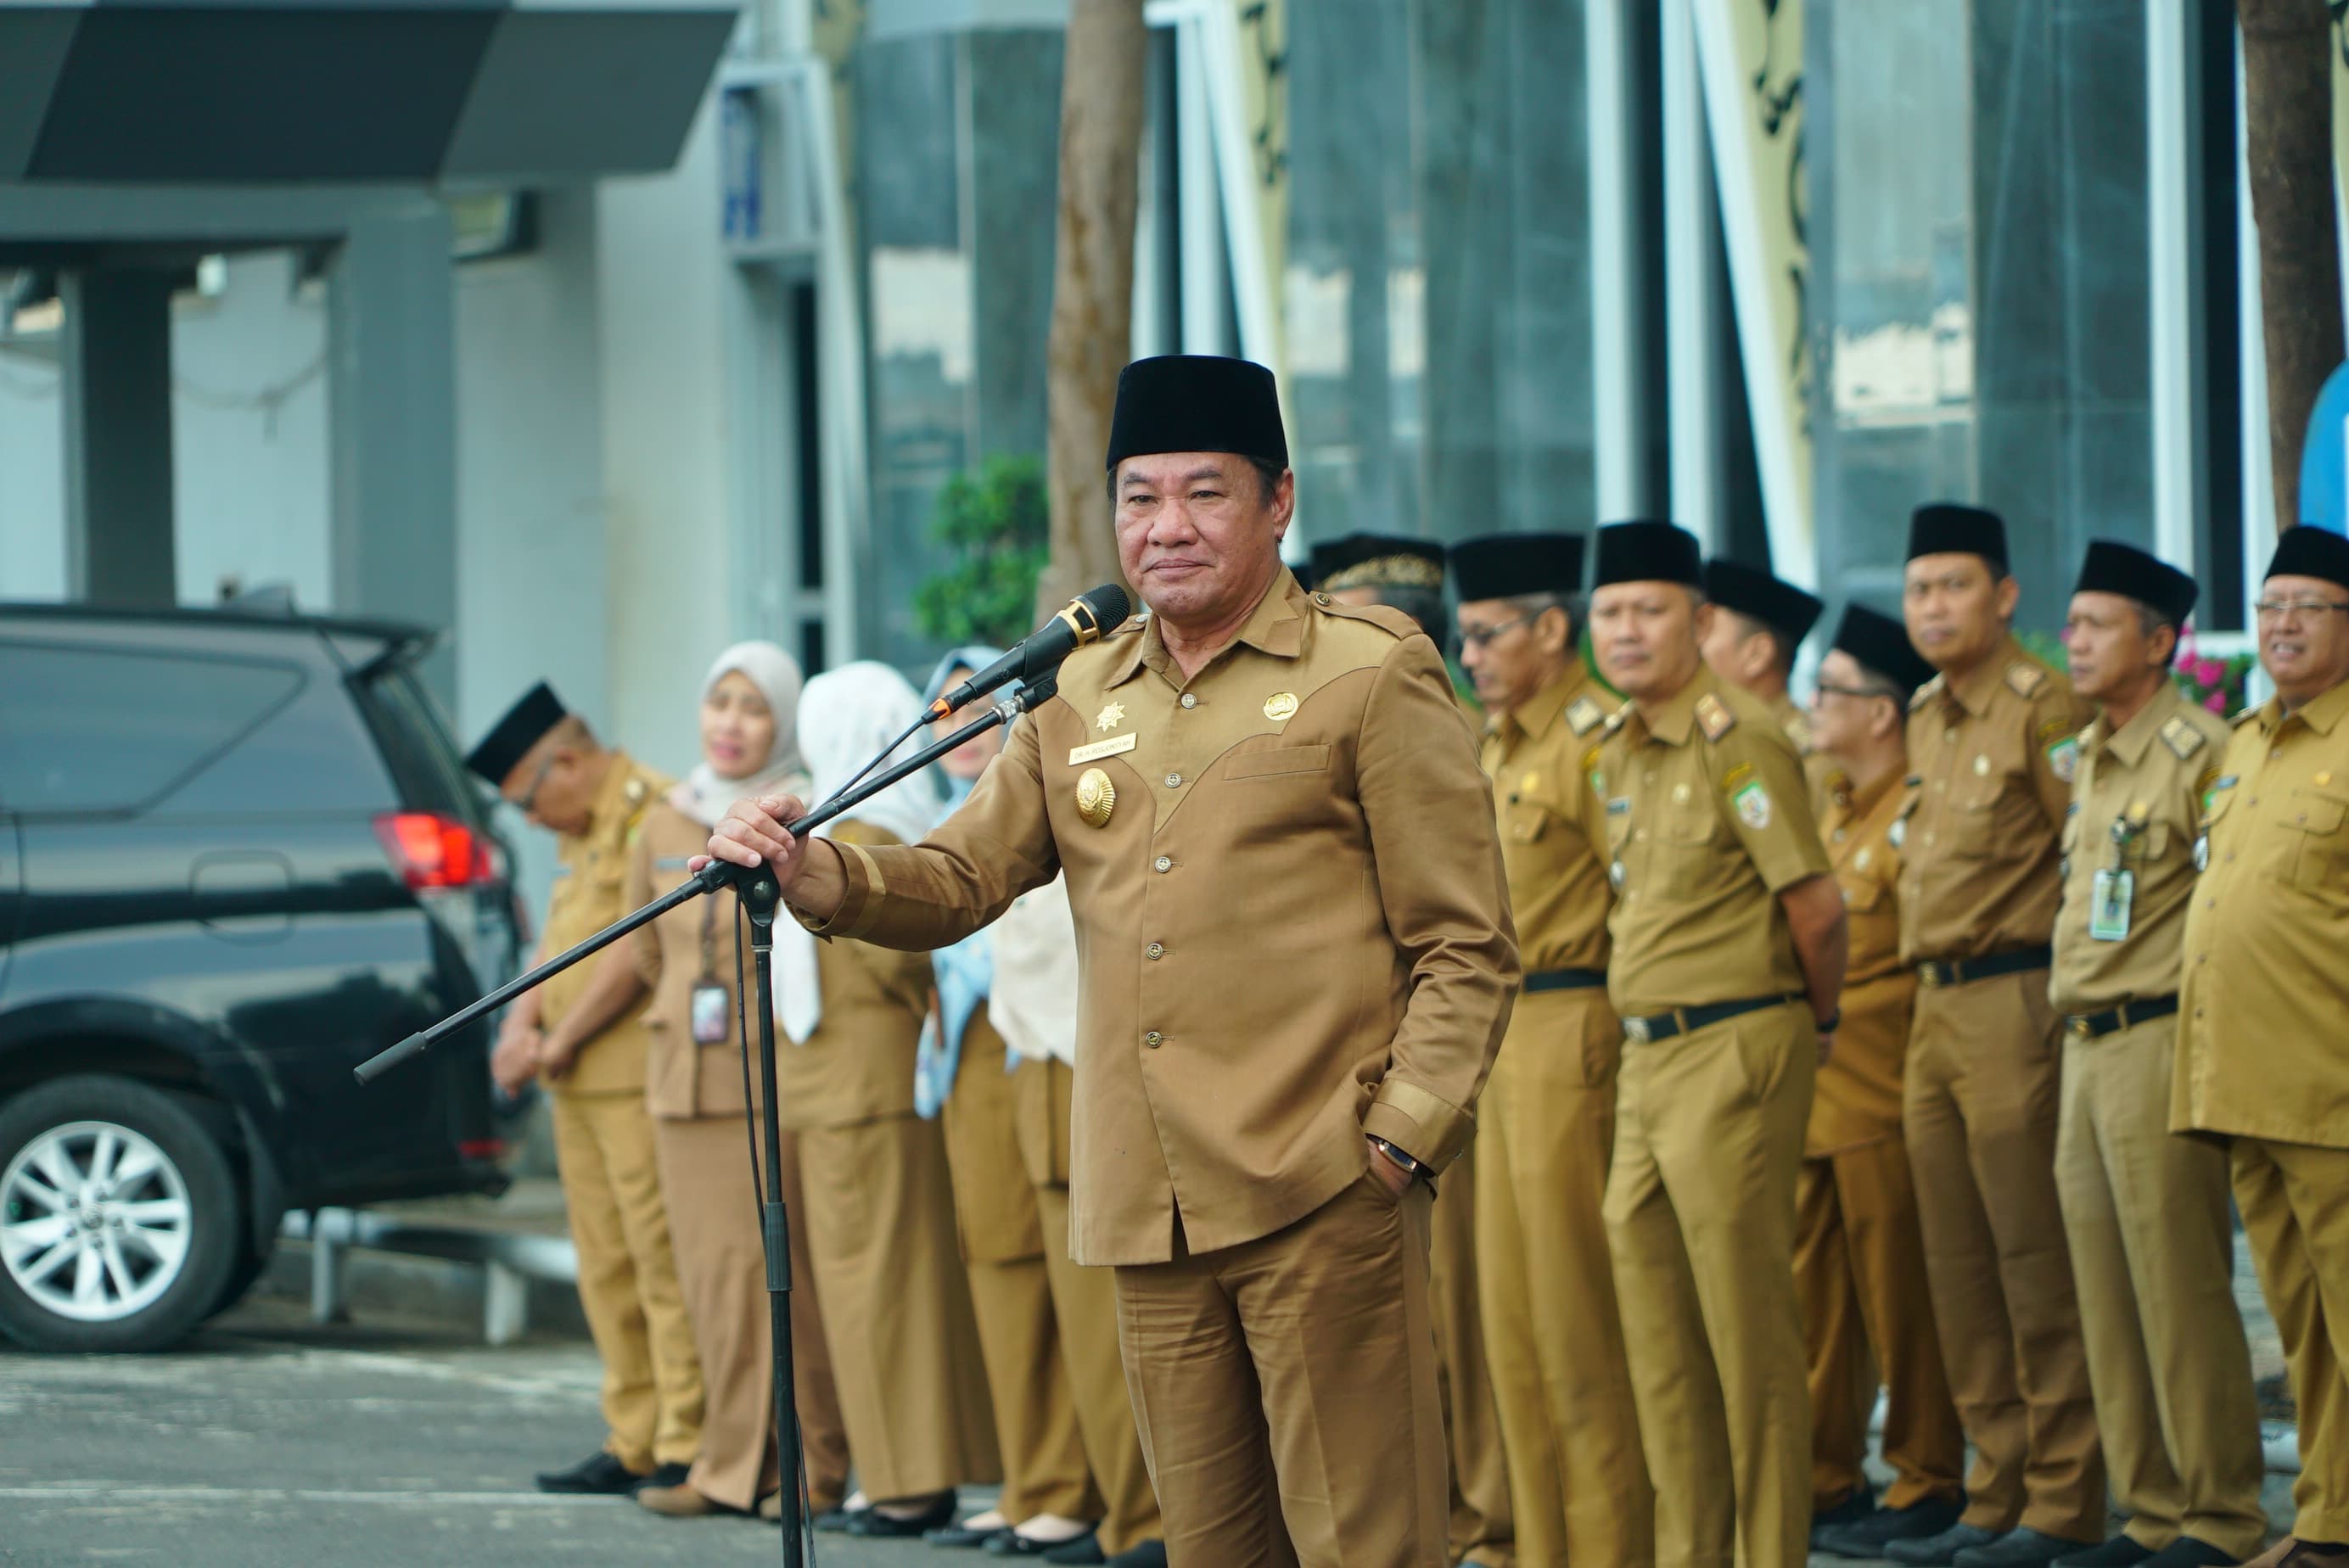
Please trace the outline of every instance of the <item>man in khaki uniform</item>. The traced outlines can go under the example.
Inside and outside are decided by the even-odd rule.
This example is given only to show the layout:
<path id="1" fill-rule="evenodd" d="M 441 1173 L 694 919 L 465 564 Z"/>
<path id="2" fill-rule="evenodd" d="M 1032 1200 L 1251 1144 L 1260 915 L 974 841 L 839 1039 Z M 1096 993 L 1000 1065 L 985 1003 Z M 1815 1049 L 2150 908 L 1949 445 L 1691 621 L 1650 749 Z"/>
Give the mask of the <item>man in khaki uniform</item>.
<path id="1" fill-rule="evenodd" d="M 705 1399 L 697 1351 L 677 1277 L 645 1094 L 645 998 L 627 965 L 578 964 L 516 1000 L 503 1023 L 492 1069 L 510 1090 L 537 1073 L 550 1092 L 558 1164 L 577 1261 L 581 1304 L 604 1367 L 603 1409 L 609 1432 L 601 1451 L 570 1470 L 536 1478 L 545 1491 L 616 1493 L 682 1485 L 698 1449 Z M 618 751 L 605 748 L 543 683 L 525 695 L 469 754 L 467 764 L 535 824 L 559 835 L 559 866 L 535 962 L 563 952 L 626 913 L 622 893 L 629 851 L 645 813 L 670 782 Z"/>
<path id="2" fill-rule="evenodd" d="M 1713 674 L 1759 698 L 1795 744 L 1812 788 L 1814 812 L 1824 810 L 1830 764 L 1816 751 L 1807 714 L 1793 700 L 1789 686 L 1798 650 L 1825 608 L 1818 597 L 1763 570 L 1723 558 L 1705 562 L 1703 590 L 1715 613 L 1702 652 Z"/>
<path id="3" fill-rule="evenodd" d="M 1913 514 L 1903 604 L 1912 643 L 1940 674 L 1914 698 L 1909 721 L 1909 764 L 1918 781 L 1902 820 L 1901 955 L 1920 978 L 1904 1093 L 1904 1119 L 1945 1366 L 1961 1419 L 1976 1449 L 1964 1517 L 1941 1536 L 1892 1543 L 1887 1554 L 1899 1563 L 2040 1564 L 2102 1540 L 2106 1495 L 2074 1283 L 2054 1178 L 2060 1023 L 2048 1002 L 2049 937 L 2060 888 L 2058 843 L 2088 710 L 2064 677 L 2025 653 L 2008 630 L 2020 588 L 2009 573 L 2002 521 L 1973 507 L 1931 503 Z"/>
<path id="4" fill-rule="evenodd" d="M 1078 1263 L 1113 1265 L 1128 1384 L 1177 1568 L 1288 1563 L 1438 1568 L 1446 1561 L 1446 1478 L 1427 1279 L 1430 1187 L 1471 1136 L 1473 1108 L 1512 1005 L 1518 974 L 1488 786 L 1434 645 L 1392 610 L 1347 608 L 1298 589 L 1277 555 L 1294 498 L 1271 374 L 1245 361 L 1174 356 L 1131 365 L 1122 377 L 1108 458 L 1122 565 L 1154 614 L 1069 657 L 1056 696 L 1020 725 L 963 808 L 920 846 L 875 850 L 787 838 L 798 801 L 741 801 L 711 838 L 712 851 L 741 865 L 770 860 L 789 901 L 819 933 L 916 949 L 959 939 L 1064 869 L 1083 975 L 1072 1118 L 1071 1247 Z"/>
<path id="5" fill-rule="evenodd" d="M 1453 548 L 1462 657 L 1490 714 L 1482 758 L 1494 788 L 1525 980 L 1479 1112 L 1483 1188 L 1476 1217 L 1481 1299 L 1513 1489 L 1520 1559 L 1528 1565 L 1653 1563 L 1653 1511 L 1600 1207 L 1613 1141 L 1620 1026 L 1606 995 L 1609 892 L 1602 813 L 1586 781 L 1609 707 L 1578 650 L 1584 541 L 1571 534 L 1506 534 L 1465 541 Z"/>
<path id="6" fill-rule="evenodd" d="M 1516 1562 L 1510 1481 L 1479 1306 L 1475 1229 L 1479 1211 L 1476 1150 L 1472 1143 L 1447 1171 L 1432 1213 L 1431 1291 L 1439 1349 L 1439 1369 L 1451 1469 L 1451 1553 L 1464 1565 L 1508 1568 Z M 1340 605 L 1384 605 L 1406 614 L 1433 640 L 1442 643 L 1445 552 L 1439 543 L 1402 536 L 1355 533 L 1313 547 L 1310 567 L 1319 587 Z"/>
<path id="7" fill-rule="evenodd" d="M 1793 747 L 1760 702 L 1705 669 L 1698 649 L 1710 622 L 1694 536 L 1663 522 L 1630 522 L 1599 531 L 1592 614 L 1595 652 L 1606 678 L 1632 699 L 1614 718 L 1588 780 L 1602 809 L 1615 886 L 1608 993 L 1625 1030 L 1615 1142 L 1603 1209 L 1656 1509 L 1656 1559 L 1679 1568 L 1803 1563 L 1810 1513 L 1810 1429 L 1802 1326 L 1793 1277 L 1795 1185 L 1821 1037 L 1832 1036 L 1845 960 L 1845 917 Z"/>
<path id="8" fill-rule="evenodd" d="M 2057 1560 L 2062 1568 L 2234 1564 L 2260 1549 L 2267 1526 L 2261 1504 L 2263 1469 L 2249 1350 L 2231 1286 L 2233 1246 L 2223 1149 L 2168 1132 L 2181 943 L 2195 878 L 2192 846 L 2202 793 L 2214 780 L 2228 727 L 2185 697 L 2168 676 L 2179 634 L 2198 597 L 2194 580 L 2127 544 L 2098 540 L 2088 546 L 2066 623 L 2070 671 L 2081 695 L 2104 706 L 2085 732 L 2064 836 L 2064 894 L 2054 927 L 2051 1003 L 2066 1018 L 2056 1177 L 2079 1294 L 2094 1394 L 2116 1498 L 2130 1520 L 2124 1534 L 2095 1549 Z"/>
<path id="9" fill-rule="evenodd" d="M 2203 834 L 2194 852 L 2203 870 L 2186 923 L 2171 1127 L 2230 1140 L 2232 1189 L 2291 1368 L 2302 1449 L 2292 1536 L 2253 1562 L 2254 1568 L 2349 1568 L 2349 1052 L 2343 1048 L 2349 993 L 2343 955 L 2349 953 L 2349 541 L 2304 526 L 2282 534 L 2256 608 L 2260 656 L 2277 695 L 2239 719 L 2203 798 Z"/>
<path id="10" fill-rule="evenodd" d="M 1817 676 L 1811 729 L 1832 769 L 1821 830 L 1847 910 L 1849 954 L 1835 1051 L 1818 1071 L 1798 1184 L 1795 1270 L 1808 1346 L 1813 1418 L 1813 1549 L 1851 1558 L 1878 1559 L 1889 1542 L 1937 1535 L 1958 1519 L 1964 1444 L 1940 1360 L 1909 1160 L 1901 1134 L 1901 1098 L 1916 979 L 1899 961 L 1899 852 L 1890 832 L 1906 796 L 1905 716 L 1914 691 L 1932 676 L 1899 622 L 1856 603 L 1847 607 Z M 1889 1393 L 1882 1453 L 1897 1477 L 1878 1511 L 1862 1469 L 1878 1372 Z"/>

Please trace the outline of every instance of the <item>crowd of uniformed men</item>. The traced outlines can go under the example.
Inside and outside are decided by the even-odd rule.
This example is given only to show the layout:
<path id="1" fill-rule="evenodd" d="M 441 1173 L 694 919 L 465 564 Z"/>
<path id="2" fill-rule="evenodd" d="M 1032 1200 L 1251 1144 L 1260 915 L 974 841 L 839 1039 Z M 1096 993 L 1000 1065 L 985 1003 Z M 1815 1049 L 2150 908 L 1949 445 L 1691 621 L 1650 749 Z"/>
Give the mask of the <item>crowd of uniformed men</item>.
<path id="1" fill-rule="evenodd" d="M 1063 891 L 1043 929 L 1072 1044 L 1024 1113 L 999 1095 L 964 1143 L 1039 1119 L 1048 1233 L 1016 1253 L 1115 1286 L 992 1294 L 977 1290 L 990 1244 L 962 1184 L 999 1181 L 983 1157 L 929 1160 L 917 1128 L 832 1150 L 890 1269 L 908 1252 L 906 1171 L 950 1202 L 968 1275 L 927 1264 L 876 1292 L 842 1242 L 818 1250 L 811 1289 L 835 1363 L 920 1388 L 857 1392 L 843 1446 L 801 1387 L 820 1504 L 861 1479 L 848 1526 L 1059 1561 L 1785 1568 L 1813 1552 L 1905 1563 L 2349 1565 L 2349 539 L 2306 527 L 2282 535 L 2255 608 L 2259 655 L 2276 694 L 2228 724 L 2170 678 L 2197 583 L 2133 546 L 2097 541 L 2078 568 L 2060 672 L 2018 643 L 2003 523 L 1978 508 L 1933 502 L 1911 518 L 1900 618 L 1847 607 L 1803 711 L 1788 686 L 1822 602 L 1661 521 L 1430 542 L 1357 534 L 1315 547 L 1309 589 L 1275 554 L 1294 496 L 1270 376 L 1241 362 L 1171 356 L 1128 367 L 1106 462 L 1123 565 L 1152 614 L 1083 651 L 938 830 L 784 840 L 800 805 L 767 769 L 723 817 L 717 800 L 767 757 L 704 783 L 712 852 L 775 867 L 814 947 L 948 950 L 1042 887 Z M 619 1171 L 646 1081 L 588 1050 L 555 1088 L 583 1285 L 607 1366 L 608 1460 L 554 1484 L 681 1486 L 697 1443 L 682 1387 L 694 1349 L 661 1272 L 660 1192 Z M 2292 1534 L 2269 1547 L 2251 1357 L 2233 1296 L 2231 1193 L 2289 1358 L 2302 1454 Z M 978 1305 L 995 1420 L 939 1456 L 960 1357 L 873 1360 L 913 1285 Z M 622 912 L 621 857 L 656 790 L 616 755 L 564 852 L 576 882 L 556 944 Z M 521 804 L 543 782 L 543 711 L 476 759 Z M 902 1050 L 856 1112 L 916 1122 L 915 1054 Z M 1009 1482 L 999 1509 L 958 1523 L 951 1488 L 996 1476 Z M 1879 1388 L 1889 1490 L 1878 1497 L 1861 1464 Z M 1476 693 L 1474 738 L 1434 647 L 1450 642 Z M 754 1292 L 755 1230 L 728 1264 Z M 1068 1485 L 1025 1484 L 1067 1451 Z M 1001 1077 L 1003 1043 L 964 1054 Z"/>

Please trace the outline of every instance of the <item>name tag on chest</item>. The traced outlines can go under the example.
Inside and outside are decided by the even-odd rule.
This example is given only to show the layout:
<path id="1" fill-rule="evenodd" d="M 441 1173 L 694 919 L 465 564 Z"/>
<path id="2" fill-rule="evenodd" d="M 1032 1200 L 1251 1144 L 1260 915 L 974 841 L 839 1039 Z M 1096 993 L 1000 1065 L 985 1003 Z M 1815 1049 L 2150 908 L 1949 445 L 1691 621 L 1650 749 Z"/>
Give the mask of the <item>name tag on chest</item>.
<path id="1" fill-rule="evenodd" d="M 1096 760 L 1131 751 L 1136 748 L 1139 738 L 1137 733 L 1129 733 L 1108 739 L 1071 748 L 1068 760 L 1070 766 L 1080 766 Z"/>

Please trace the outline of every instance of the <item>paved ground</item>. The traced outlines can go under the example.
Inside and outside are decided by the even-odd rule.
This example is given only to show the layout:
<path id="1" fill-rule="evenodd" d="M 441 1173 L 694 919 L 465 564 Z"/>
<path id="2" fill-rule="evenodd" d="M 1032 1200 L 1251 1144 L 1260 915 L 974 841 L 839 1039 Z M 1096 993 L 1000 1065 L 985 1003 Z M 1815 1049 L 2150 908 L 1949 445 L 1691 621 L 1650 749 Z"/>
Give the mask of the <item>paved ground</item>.
<path id="1" fill-rule="evenodd" d="M 774 1529 L 740 1521 L 665 1522 L 621 1501 L 544 1498 L 528 1486 L 532 1470 L 580 1457 L 595 1440 L 596 1363 L 583 1341 L 552 1336 L 491 1351 L 463 1328 L 425 1322 L 312 1327 L 294 1303 L 257 1299 L 222 1319 L 179 1353 L 144 1357 L 43 1357 L 0 1349 L 0 1563 L 163 1563 L 192 1568 L 286 1564 L 779 1563 L 780 1537 Z M 816 1561 L 829 1568 L 935 1568 L 995 1559 L 823 1536 Z M 2288 1478 L 2271 1477 L 2271 1511 L 2288 1510 Z"/>

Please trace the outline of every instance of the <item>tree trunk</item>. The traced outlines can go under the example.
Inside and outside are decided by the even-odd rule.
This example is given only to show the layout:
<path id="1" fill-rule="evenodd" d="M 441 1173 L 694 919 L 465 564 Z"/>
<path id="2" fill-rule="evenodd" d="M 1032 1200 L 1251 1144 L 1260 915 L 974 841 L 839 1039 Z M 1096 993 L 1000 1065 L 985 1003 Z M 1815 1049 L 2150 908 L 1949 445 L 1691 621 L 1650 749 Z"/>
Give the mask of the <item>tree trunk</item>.
<path id="1" fill-rule="evenodd" d="M 1118 375 L 1129 357 L 1138 173 L 1148 42 L 1143 0 L 1073 0 L 1066 36 L 1060 137 L 1060 181 L 1053 297 L 1048 346 L 1048 478 L 1050 556 L 1039 582 L 1039 618 L 1053 613 L 1075 594 L 1106 582 L 1122 581 L 1102 469 Z"/>
<path id="2" fill-rule="evenodd" d="M 2323 381 L 2344 358 L 2344 331 L 2339 253 L 2335 230 L 2331 86 L 2331 33 L 2325 0 L 2238 0 L 2243 38 L 2248 171 L 2258 243 L 2272 479 L 2278 531 L 2300 521 L 2298 489 L 2301 454 L 2308 420 Z"/>

